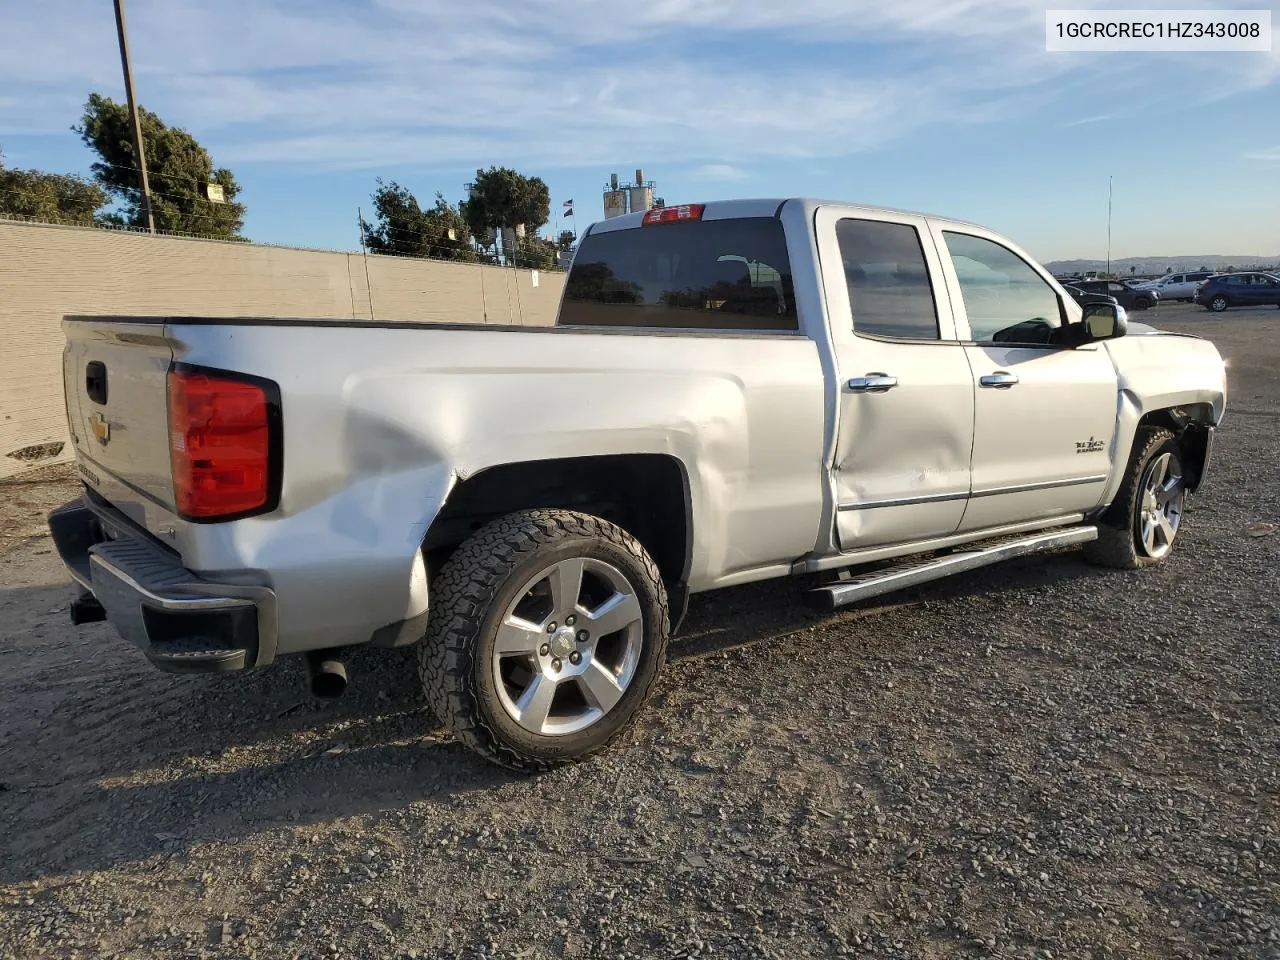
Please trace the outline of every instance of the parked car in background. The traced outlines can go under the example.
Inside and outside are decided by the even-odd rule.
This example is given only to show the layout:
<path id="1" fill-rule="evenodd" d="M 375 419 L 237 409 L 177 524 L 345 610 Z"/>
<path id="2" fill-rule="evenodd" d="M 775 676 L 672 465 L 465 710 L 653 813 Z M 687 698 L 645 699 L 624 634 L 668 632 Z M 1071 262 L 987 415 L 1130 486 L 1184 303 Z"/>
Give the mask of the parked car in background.
<path id="1" fill-rule="evenodd" d="M 1122 312 L 1124 312 L 1115 298 L 1107 294 L 1086 292 L 1074 283 L 1064 283 L 1063 287 L 1072 298 L 1083 307 L 1087 307 L 1097 304 L 1107 304 L 1115 307 Z"/>
<path id="2" fill-rule="evenodd" d="M 1154 307 L 1158 301 L 1158 294 L 1148 290 L 1136 290 L 1119 281 L 1109 280 L 1083 280 L 1070 285 L 1086 293 L 1107 295 L 1127 310 L 1144 310 Z"/>
<path id="3" fill-rule="evenodd" d="M 1154 292 L 1161 301 L 1186 301 L 1190 302 L 1194 299 L 1197 287 L 1207 279 L 1220 275 L 1210 271 L 1194 271 L 1190 272 L 1172 274 L 1144 284 L 1138 288 Z"/>
<path id="4" fill-rule="evenodd" d="M 1194 301 L 1212 311 L 1221 312 L 1233 306 L 1262 306 L 1271 305 L 1280 306 L 1280 278 L 1274 275 L 1260 272 L 1249 272 L 1214 276 L 1205 281 L 1196 291 Z"/>

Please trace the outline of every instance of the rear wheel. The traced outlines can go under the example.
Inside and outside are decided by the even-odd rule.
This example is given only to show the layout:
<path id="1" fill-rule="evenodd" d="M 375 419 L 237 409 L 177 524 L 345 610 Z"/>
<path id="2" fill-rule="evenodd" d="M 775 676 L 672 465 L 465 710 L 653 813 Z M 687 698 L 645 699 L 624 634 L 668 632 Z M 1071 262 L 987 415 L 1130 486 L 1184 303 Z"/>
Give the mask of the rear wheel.
<path id="1" fill-rule="evenodd" d="M 1099 538 L 1085 547 L 1086 558 L 1102 565 L 1122 569 L 1135 569 L 1161 562 L 1171 553 L 1180 528 L 1186 504 L 1187 492 L 1180 445 L 1174 435 L 1165 428 L 1145 427 L 1139 430 L 1124 479 L 1115 499 L 1099 524 Z"/>
<path id="2" fill-rule="evenodd" d="M 508 515 L 479 530 L 455 552 L 432 583 L 427 637 L 419 650 L 420 677 L 433 710 L 459 740 L 494 763 L 534 772 L 584 758 L 606 746 L 626 729 L 648 697 L 665 658 L 669 631 L 666 591 L 655 563 L 635 538 L 601 518 L 564 510 L 528 510 Z"/>
<path id="3" fill-rule="evenodd" d="M 1224 295 L 1219 295 L 1212 298 L 1208 304 L 1209 309 L 1214 312 L 1224 312 L 1230 305 L 1228 300 Z"/>

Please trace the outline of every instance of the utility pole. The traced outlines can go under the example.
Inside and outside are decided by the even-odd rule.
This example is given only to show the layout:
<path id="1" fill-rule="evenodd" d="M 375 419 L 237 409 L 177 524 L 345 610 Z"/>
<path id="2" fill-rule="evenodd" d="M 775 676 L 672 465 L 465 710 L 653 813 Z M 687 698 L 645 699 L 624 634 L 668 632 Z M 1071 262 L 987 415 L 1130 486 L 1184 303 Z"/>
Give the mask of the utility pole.
<path id="1" fill-rule="evenodd" d="M 142 200 L 147 226 L 150 233 L 155 234 L 155 227 L 141 127 L 135 99 L 130 55 L 129 51 L 123 0 L 114 0 L 115 14 L 125 88 L 132 129 L 133 141 L 142 190 Z"/>
<path id="2" fill-rule="evenodd" d="M 1110 277 L 1111 269 L 1111 235 L 1112 213 L 1112 185 L 1113 177 L 1109 175 L 1108 198 L 1107 231 L 1107 262 L 1106 273 Z"/>

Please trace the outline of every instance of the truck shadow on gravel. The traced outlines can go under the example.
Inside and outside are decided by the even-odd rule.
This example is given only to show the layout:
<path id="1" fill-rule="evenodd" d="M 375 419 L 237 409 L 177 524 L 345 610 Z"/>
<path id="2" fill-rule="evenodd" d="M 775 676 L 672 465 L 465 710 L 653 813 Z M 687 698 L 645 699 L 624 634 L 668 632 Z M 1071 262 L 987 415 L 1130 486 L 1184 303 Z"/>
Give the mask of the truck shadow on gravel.
<path id="1" fill-rule="evenodd" d="M 53 613 L 69 596 L 69 587 L 0 591 L 6 611 L 19 607 L 39 614 L 29 637 L 12 635 L 13 623 L 4 626 L 7 669 L 0 681 L 1 815 L 8 826 L 7 856 L 0 858 L 0 885 L 84 870 L 97 870 L 155 855 L 179 856 L 196 843 L 237 840 L 263 831 L 323 824 L 346 817 L 381 814 L 415 805 L 449 805 L 462 793 L 528 789 L 521 776 L 488 765 L 445 737 L 419 697 L 414 651 L 356 651 L 349 663 L 352 681 L 346 697 L 331 703 L 316 702 L 307 691 L 300 661 L 240 676 L 175 677 L 155 672 L 104 625 L 70 632 Z M 649 710 L 662 712 L 679 691 L 681 662 L 787 638 L 798 644 L 825 642 L 803 636 L 810 627 L 845 623 L 864 649 L 891 651 L 899 639 L 859 635 L 859 622 L 884 610 L 986 594 L 1024 594 L 1084 578 L 1118 577 L 1069 555 L 1029 558 L 890 595 L 849 610 L 823 614 L 807 607 L 797 582 L 777 581 L 695 598 L 682 634 L 672 643 L 670 672 Z M 65 649 L 34 670 L 18 661 L 23 648 L 52 642 Z"/>

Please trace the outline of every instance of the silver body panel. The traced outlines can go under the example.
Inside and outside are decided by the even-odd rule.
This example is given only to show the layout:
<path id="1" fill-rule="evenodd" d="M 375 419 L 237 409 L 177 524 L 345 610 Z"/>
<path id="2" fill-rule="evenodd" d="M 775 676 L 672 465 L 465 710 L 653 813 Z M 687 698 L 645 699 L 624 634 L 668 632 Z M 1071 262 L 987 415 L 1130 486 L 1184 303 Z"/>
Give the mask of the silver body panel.
<path id="1" fill-rule="evenodd" d="M 82 363 L 103 356 L 124 387 L 105 408 L 138 442 L 103 453 L 82 437 L 77 446 L 88 485 L 179 554 L 185 567 L 213 581 L 267 587 L 274 593 L 278 654 L 363 642 L 378 628 L 425 612 L 430 597 L 420 548 L 424 535 L 457 483 L 491 467 L 528 461 L 616 454 L 661 454 L 679 461 L 687 481 L 692 539 L 688 586 L 694 592 L 962 541 L 994 528 L 1030 530 L 1077 518 L 1110 501 L 1142 413 L 1172 404 L 1206 403 L 1220 419 L 1226 395 L 1222 360 L 1208 341 L 1140 334 L 1072 350 L 975 346 L 940 231 L 945 228 L 997 239 L 1041 269 L 1015 246 L 980 228 L 917 214 L 806 200 L 708 203 L 706 218 L 777 215 L 785 227 L 801 329 L 795 334 L 571 329 L 490 329 L 304 322 L 68 320 L 65 372 L 70 420 L 84 430 Z M 284 428 L 282 492 L 278 510 L 225 523 L 191 523 L 174 516 L 168 473 L 164 370 L 173 361 L 267 377 L 279 385 Z M 916 343 L 856 336 L 832 224 L 845 215 L 911 224 L 921 233 L 943 339 Z M 849 380 L 880 372 L 894 374 L 898 386 L 884 393 L 850 391 Z M 995 369 L 1018 372 L 1012 389 L 982 390 L 977 379 Z M 592 232 L 641 229 L 637 215 L 593 225 Z M 1080 308 L 1042 271 L 1077 321 Z"/>

